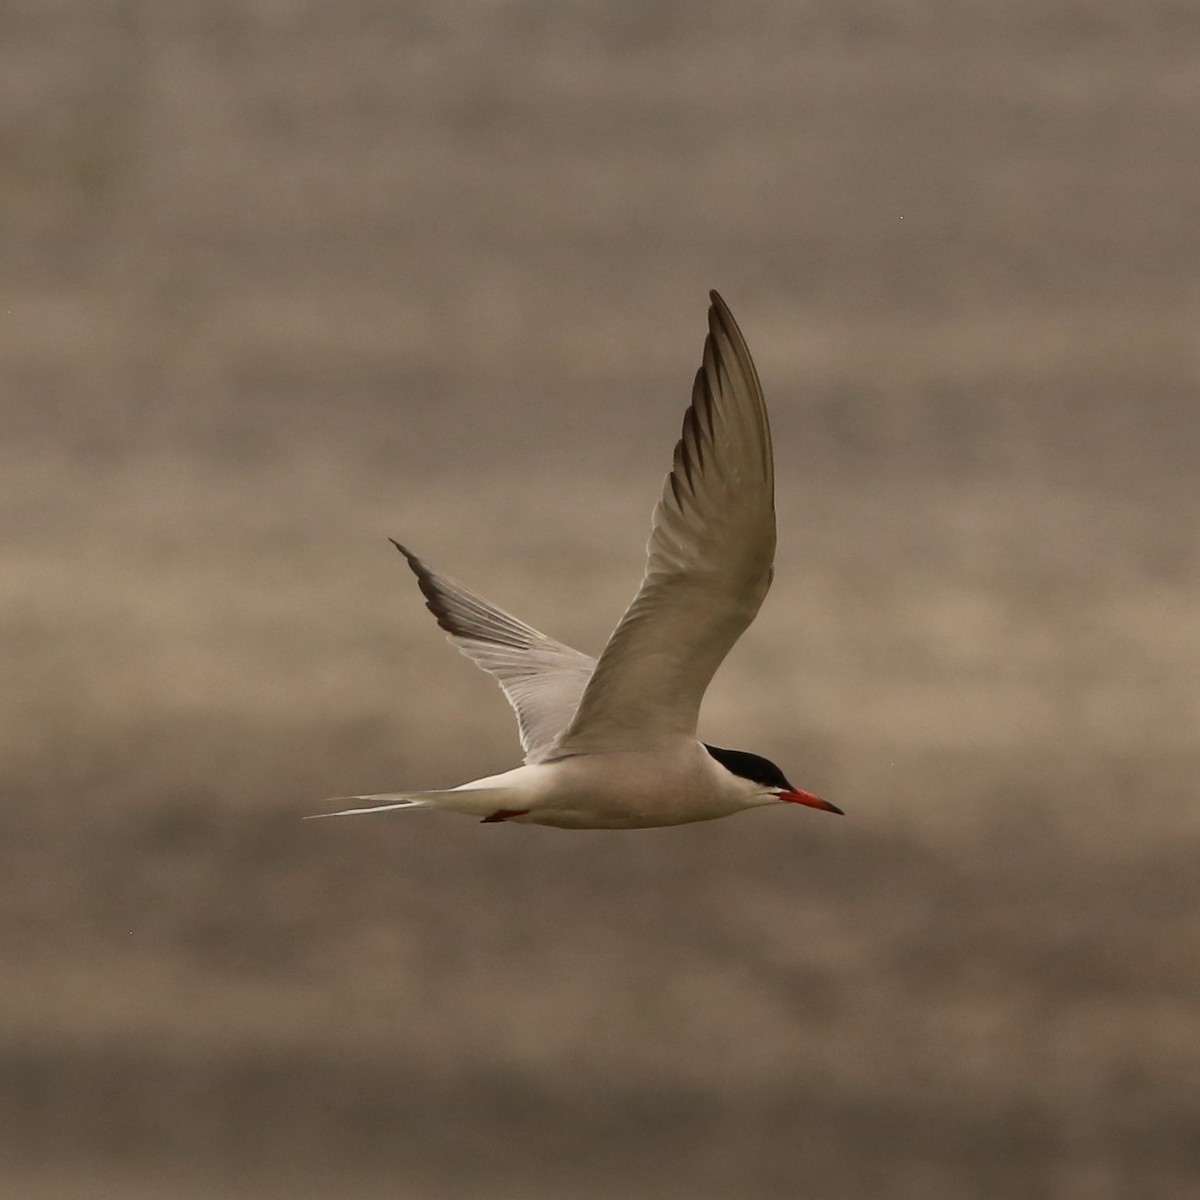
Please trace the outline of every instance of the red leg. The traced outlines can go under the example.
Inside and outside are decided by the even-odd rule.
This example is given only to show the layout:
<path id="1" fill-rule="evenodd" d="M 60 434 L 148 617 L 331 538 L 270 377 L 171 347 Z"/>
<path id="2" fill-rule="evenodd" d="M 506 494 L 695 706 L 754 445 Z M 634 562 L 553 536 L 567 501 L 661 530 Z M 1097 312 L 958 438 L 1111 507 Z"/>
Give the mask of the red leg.
<path id="1" fill-rule="evenodd" d="M 496 823 L 506 821 L 512 818 L 520 816 L 526 815 L 532 810 L 511 810 L 501 809 L 482 819 L 482 823 Z"/>

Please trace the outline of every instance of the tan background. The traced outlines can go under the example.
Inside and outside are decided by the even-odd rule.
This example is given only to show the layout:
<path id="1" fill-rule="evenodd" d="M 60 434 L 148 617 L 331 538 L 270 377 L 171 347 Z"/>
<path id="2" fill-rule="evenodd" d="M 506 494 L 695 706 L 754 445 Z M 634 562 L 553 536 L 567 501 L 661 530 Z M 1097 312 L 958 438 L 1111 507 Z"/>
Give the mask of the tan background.
<path id="1" fill-rule="evenodd" d="M 0 1191 L 20 1197 L 523 1197 L 1152 1200 L 1200 1190 L 1199 422 L 1200 11 L 1168 1 L 1040 2 L 427 3 L 17 0 L 0 10 L 0 469 L 3 686 L 0 690 Z M 776 427 L 781 532 L 775 592 L 713 688 L 703 730 L 713 742 L 760 751 L 849 811 L 845 820 L 792 809 L 677 830 L 594 835 L 477 825 L 437 814 L 305 825 L 326 795 L 452 783 L 516 763 L 515 729 L 498 692 L 442 642 L 387 534 L 554 634 L 595 652 L 637 584 L 647 523 L 697 362 L 709 286 L 728 297 L 758 357 Z"/>

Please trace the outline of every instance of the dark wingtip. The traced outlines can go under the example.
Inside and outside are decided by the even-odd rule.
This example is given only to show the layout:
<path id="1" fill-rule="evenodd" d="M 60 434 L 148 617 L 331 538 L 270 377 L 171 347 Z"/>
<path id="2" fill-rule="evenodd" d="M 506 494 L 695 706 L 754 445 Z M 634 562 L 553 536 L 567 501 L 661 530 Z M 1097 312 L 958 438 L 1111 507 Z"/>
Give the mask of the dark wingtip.
<path id="1" fill-rule="evenodd" d="M 421 560 L 405 546 L 389 536 L 389 541 L 404 557 L 407 563 L 420 580 L 427 576 L 428 572 Z"/>
<path id="2" fill-rule="evenodd" d="M 425 599 L 427 608 L 434 616 L 439 626 L 448 633 L 455 634 L 460 632 L 454 625 L 451 617 L 433 581 L 431 573 L 422 561 L 404 545 L 389 536 L 389 540 L 404 557 L 417 579 L 419 588 Z"/>
<path id="3" fill-rule="evenodd" d="M 724 325 L 736 324 L 733 319 L 730 308 L 720 293 L 715 290 L 709 290 L 710 304 L 710 318 L 714 318 Z"/>
<path id="4" fill-rule="evenodd" d="M 711 305 L 708 314 L 709 332 L 705 348 L 705 365 L 707 365 L 710 352 L 714 363 L 718 363 L 725 357 L 722 353 L 718 335 L 722 335 L 732 344 L 735 354 L 739 354 L 747 360 L 753 370 L 753 365 L 749 351 L 737 322 L 727 304 L 717 291 L 711 289 L 710 294 Z"/>

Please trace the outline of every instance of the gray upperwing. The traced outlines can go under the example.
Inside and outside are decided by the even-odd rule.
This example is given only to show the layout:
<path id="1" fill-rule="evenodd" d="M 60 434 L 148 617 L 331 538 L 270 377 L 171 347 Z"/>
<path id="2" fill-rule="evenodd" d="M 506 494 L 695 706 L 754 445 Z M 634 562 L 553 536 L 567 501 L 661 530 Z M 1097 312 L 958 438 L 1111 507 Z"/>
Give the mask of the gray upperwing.
<path id="1" fill-rule="evenodd" d="M 749 350 L 727 306 L 713 291 L 702 360 L 670 471 L 654 514 L 643 585 L 605 647 L 570 724 L 555 748 L 555 755 L 660 747 L 695 734 L 700 704 L 714 672 L 757 613 L 770 585 L 776 540 L 772 446 L 765 404 Z"/>
<path id="2" fill-rule="evenodd" d="M 526 762 L 540 762 L 572 719 L 597 660 L 546 636 L 497 607 L 464 586 L 436 572 L 406 548 L 393 540 L 416 576 L 427 606 L 454 645 L 481 668 L 496 678 L 516 713 Z"/>

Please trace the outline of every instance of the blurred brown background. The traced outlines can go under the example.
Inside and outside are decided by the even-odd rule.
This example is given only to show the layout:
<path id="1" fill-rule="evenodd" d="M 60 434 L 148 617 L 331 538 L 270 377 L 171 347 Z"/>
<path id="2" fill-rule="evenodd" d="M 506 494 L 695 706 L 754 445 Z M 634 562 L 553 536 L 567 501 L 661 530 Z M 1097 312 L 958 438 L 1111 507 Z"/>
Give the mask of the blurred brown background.
<path id="1" fill-rule="evenodd" d="M 355 0 L 13 0 L 0 10 L 0 499 L 4 507 L 0 852 L 0 1191 L 19 1197 L 834 1198 L 1129 1200 L 1197 1195 L 1200 1185 L 1199 453 L 1200 10 L 1166 0 L 981 4 L 912 0 L 402 4 Z M 844 820 L 792 809 L 664 832 L 571 834 L 428 815 L 303 824 L 330 794 L 452 784 L 517 762 L 515 726 L 495 687 L 442 642 L 387 534 L 554 635 L 596 652 L 638 582 L 647 525 L 698 360 L 709 286 L 731 302 L 758 359 L 776 427 L 781 542 L 774 594 L 712 689 L 703 731 L 715 743 L 757 750 L 849 811 Z"/>

